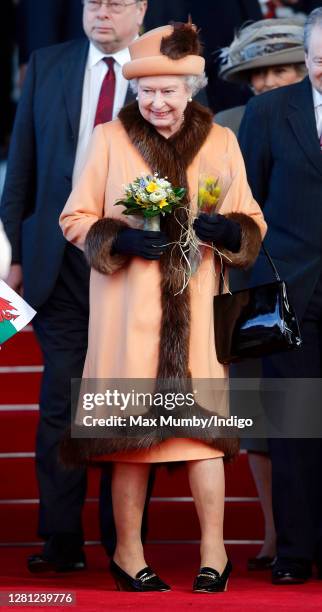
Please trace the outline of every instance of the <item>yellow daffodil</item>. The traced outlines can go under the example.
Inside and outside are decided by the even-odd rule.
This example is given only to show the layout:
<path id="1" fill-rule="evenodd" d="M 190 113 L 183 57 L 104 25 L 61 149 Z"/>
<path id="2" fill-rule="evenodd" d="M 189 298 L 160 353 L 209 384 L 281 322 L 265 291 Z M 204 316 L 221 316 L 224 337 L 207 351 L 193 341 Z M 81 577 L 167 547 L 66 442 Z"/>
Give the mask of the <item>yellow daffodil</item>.
<path id="1" fill-rule="evenodd" d="M 152 193 L 158 189 L 158 187 L 156 183 L 155 182 L 151 182 L 146 186 L 146 191 L 147 189 L 148 193 Z"/>
<path id="2" fill-rule="evenodd" d="M 218 184 L 218 180 L 212 177 L 207 177 L 202 181 L 198 191 L 198 205 L 200 210 L 206 210 L 211 214 L 211 209 L 215 208 L 219 200 L 221 192 L 221 189 Z"/>
<path id="3" fill-rule="evenodd" d="M 200 187 L 199 190 L 198 194 L 199 200 L 199 202 L 202 202 L 208 192 L 207 191 L 205 187 Z"/>
<path id="4" fill-rule="evenodd" d="M 159 208 L 161 209 L 165 207 L 166 205 L 167 207 L 167 200 L 164 199 L 162 200 L 158 203 Z"/>

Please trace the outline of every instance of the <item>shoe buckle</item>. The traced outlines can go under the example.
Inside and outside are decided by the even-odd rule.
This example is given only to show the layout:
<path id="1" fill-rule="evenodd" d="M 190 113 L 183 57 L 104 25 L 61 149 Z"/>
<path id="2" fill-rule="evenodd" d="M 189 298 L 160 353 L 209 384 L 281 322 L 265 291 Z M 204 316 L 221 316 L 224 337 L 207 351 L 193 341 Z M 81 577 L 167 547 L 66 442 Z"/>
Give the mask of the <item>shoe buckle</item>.
<path id="1" fill-rule="evenodd" d="M 142 575 L 139 579 L 139 581 L 144 583 L 145 582 L 156 576 L 156 574 L 154 573 L 147 575 Z"/>
<path id="2" fill-rule="evenodd" d="M 218 578 L 219 574 L 215 574 L 210 572 L 208 573 L 200 573 L 198 574 L 198 578 L 201 577 L 211 578 L 216 579 Z"/>

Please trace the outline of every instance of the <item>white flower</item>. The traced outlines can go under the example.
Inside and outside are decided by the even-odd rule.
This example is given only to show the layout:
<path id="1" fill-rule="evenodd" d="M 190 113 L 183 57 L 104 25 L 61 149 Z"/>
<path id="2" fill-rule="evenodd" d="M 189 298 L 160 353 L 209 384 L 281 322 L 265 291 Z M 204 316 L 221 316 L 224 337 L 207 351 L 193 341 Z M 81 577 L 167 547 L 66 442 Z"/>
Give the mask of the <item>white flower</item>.
<path id="1" fill-rule="evenodd" d="M 157 185 L 164 189 L 171 187 L 171 183 L 168 181 L 164 179 L 159 179 L 155 182 L 157 182 Z"/>
<path id="2" fill-rule="evenodd" d="M 160 202 L 162 200 L 166 198 L 166 192 L 162 189 L 158 189 L 160 190 L 155 191 L 149 195 L 149 200 L 154 203 Z"/>

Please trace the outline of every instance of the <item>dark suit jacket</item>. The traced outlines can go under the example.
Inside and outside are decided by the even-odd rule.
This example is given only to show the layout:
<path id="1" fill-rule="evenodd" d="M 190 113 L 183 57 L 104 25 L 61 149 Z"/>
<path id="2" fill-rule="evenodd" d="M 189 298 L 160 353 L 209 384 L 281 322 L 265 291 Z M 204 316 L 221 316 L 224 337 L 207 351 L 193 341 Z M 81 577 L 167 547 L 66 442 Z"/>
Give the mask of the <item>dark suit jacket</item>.
<path id="1" fill-rule="evenodd" d="M 53 288 L 59 273 L 66 243 L 58 224 L 58 219 L 71 191 L 73 169 L 77 145 L 81 106 L 83 81 L 89 42 L 85 39 L 65 43 L 36 51 L 30 58 L 27 74 L 15 121 L 9 155 L 7 173 L 0 214 L 13 249 L 13 261 L 23 263 L 25 297 L 34 307 L 38 307 L 46 301 Z M 134 97 L 128 93 L 127 101 Z"/>
<path id="2" fill-rule="evenodd" d="M 265 244 L 273 258 L 282 278 L 288 283 L 293 304 L 300 319 L 312 295 L 322 270 L 322 154 L 317 133 L 310 80 L 307 76 L 301 83 L 281 88 L 253 98 L 248 103 L 239 133 L 240 146 L 244 156 L 248 179 L 255 198 L 262 207 L 268 228 Z M 263 255 L 260 255 L 252 271 L 251 284 L 259 284 L 272 279 L 272 274 Z"/>

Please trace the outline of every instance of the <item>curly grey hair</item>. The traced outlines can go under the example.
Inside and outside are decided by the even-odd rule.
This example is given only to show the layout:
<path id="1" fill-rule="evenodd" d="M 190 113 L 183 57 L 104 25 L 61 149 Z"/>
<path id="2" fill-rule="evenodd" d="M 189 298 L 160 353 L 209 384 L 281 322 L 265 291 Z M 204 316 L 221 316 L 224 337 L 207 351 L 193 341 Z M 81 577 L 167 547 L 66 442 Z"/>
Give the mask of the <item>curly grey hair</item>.
<path id="1" fill-rule="evenodd" d="M 184 80 L 185 85 L 187 90 L 192 96 L 196 96 L 198 92 L 206 86 L 208 82 L 208 80 L 204 72 L 200 75 L 177 75 Z M 130 86 L 134 94 L 138 94 L 138 86 L 139 78 L 130 80 Z"/>

